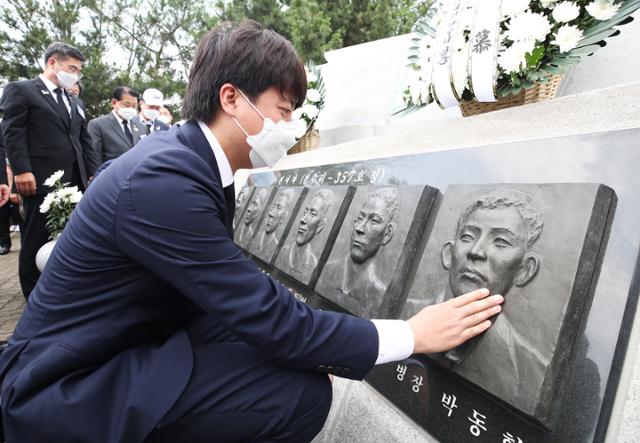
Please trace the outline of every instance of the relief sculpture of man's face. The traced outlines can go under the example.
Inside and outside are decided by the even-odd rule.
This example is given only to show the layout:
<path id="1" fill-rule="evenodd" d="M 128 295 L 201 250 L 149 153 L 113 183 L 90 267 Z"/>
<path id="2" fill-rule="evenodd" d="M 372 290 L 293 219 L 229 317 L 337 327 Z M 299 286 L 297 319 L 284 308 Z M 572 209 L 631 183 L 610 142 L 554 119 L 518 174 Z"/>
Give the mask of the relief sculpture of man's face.
<path id="1" fill-rule="evenodd" d="M 375 255 L 381 246 L 385 245 L 391 240 L 394 230 L 394 226 L 391 220 L 391 215 L 385 202 L 381 197 L 373 196 L 366 201 L 366 202 L 356 216 L 352 226 L 351 233 L 350 256 L 353 262 L 358 263 L 363 263 Z"/>
<path id="2" fill-rule="evenodd" d="M 251 200 L 248 205 L 245 211 L 244 221 L 246 225 L 251 224 L 255 219 L 259 211 L 262 201 L 260 195 L 258 195 Z"/>
<path id="3" fill-rule="evenodd" d="M 449 284 L 454 297 L 481 288 L 488 288 L 492 294 L 506 294 L 513 285 L 523 286 L 533 278 L 538 268 L 538 257 L 527 252 L 528 229 L 518 211 L 513 207 L 505 207 L 492 209 L 480 208 L 469 214 L 463 222 L 459 225 L 455 240 L 446 243 L 443 248 L 443 265 L 449 272 Z"/>
<path id="4" fill-rule="evenodd" d="M 265 228 L 265 232 L 269 234 L 273 233 L 277 228 L 283 221 L 287 213 L 287 209 L 288 198 L 284 195 L 279 195 L 274 201 L 270 207 L 266 217 Z"/>
<path id="5" fill-rule="evenodd" d="M 324 226 L 326 214 L 326 208 L 323 208 L 323 200 L 319 197 L 314 197 L 308 206 L 305 207 L 303 214 L 300 220 L 295 240 L 298 246 L 302 246 L 310 242 L 314 238 L 316 234 L 320 232 Z"/>

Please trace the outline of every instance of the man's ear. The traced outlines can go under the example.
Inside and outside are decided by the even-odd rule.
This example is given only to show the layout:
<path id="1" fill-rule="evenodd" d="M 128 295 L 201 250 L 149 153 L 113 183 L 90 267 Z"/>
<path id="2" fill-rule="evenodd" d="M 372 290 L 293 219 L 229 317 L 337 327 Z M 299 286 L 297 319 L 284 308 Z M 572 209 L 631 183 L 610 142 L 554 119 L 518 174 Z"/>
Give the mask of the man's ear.
<path id="1" fill-rule="evenodd" d="M 117 102 L 118 101 L 114 98 L 112 98 L 111 101 L 112 107 L 116 107 L 115 106 Z"/>
<path id="2" fill-rule="evenodd" d="M 450 269 L 452 259 L 453 243 L 452 241 L 447 241 L 443 246 L 441 253 L 442 263 L 443 267 L 446 271 Z"/>
<path id="3" fill-rule="evenodd" d="M 232 116 L 236 117 L 237 103 L 239 95 L 236 89 L 233 85 L 229 83 L 224 83 L 220 89 L 219 93 L 219 97 L 222 110 L 226 113 Z"/>
<path id="4" fill-rule="evenodd" d="M 321 232 L 325 224 L 326 221 L 327 220 L 323 218 L 318 224 L 318 227 L 316 229 L 316 235 Z"/>
<path id="5" fill-rule="evenodd" d="M 527 253 L 524 258 L 520 269 L 516 275 L 514 279 L 514 284 L 518 287 L 522 287 L 529 283 L 535 276 L 538 272 L 539 266 L 540 261 L 537 255 L 531 253 Z"/>
<path id="6" fill-rule="evenodd" d="M 384 235 L 382 240 L 382 244 L 385 245 L 389 243 L 393 237 L 396 228 L 396 224 L 394 222 L 390 222 L 385 229 Z"/>

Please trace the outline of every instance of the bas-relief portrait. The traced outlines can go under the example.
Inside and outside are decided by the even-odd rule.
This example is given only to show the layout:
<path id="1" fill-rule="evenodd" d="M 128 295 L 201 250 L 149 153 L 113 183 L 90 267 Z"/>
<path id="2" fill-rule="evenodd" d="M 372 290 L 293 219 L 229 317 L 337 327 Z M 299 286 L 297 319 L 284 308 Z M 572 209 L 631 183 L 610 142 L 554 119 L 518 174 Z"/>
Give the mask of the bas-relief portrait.
<path id="1" fill-rule="evenodd" d="M 248 248 L 250 252 L 264 261 L 270 263 L 283 235 L 289 219 L 295 207 L 295 205 L 302 191 L 303 187 L 279 187 L 274 197 L 265 209 L 259 226 Z"/>
<path id="2" fill-rule="evenodd" d="M 404 187 L 362 187 L 358 188 L 327 262 L 323 268 L 315 291 L 334 303 L 356 315 L 368 318 L 374 317 L 380 307 L 403 250 L 406 238 L 423 189 L 420 185 Z"/>
<path id="3" fill-rule="evenodd" d="M 234 230 L 238 228 L 238 224 L 242 218 L 243 213 L 248 201 L 251 197 L 252 194 L 255 187 L 246 185 L 242 188 L 236 197 L 235 204 L 235 209 L 233 222 L 233 226 Z"/>
<path id="4" fill-rule="evenodd" d="M 308 284 L 318 263 L 347 192 L 348 186 L 336 186 L 324 188 L 314 188 L 308 193 L 290 230 L 284 245 L 278 254 L 276 261 L 276 267 L 302 283 Z"/>
<path id="5" fill-rule="evenodd" d="M 235 230 L 235 240 L 238 245 L 246 248 L 257 231 L 261 213 L 267 203 L 273 187 L 256 187 L 251 196 L 246 203 L 246 207 Z"/>
<path id="6" fill-rule="evenodd" d="M 494 318 L 492 327 L 474 342 L 435 358 L 441 362 L 449 362 L 450 369 L 527 414 L 549 425 L 549 396 L 542 393 L 551 386 L 558 386 L 557 361 L 571 349 L 559 348 L 561 329 L 563 334 L 575 333 L 579 321 L 565 319 L 571 297 L 582 297 L 585 304 L 589 293 L 572 294 L 582 252 L 589 235 L 603 235 L 590 231 L 590 223 L 599 185 L 579 184 L 519 185 L 461 185 L 448 187 L 423 255 L 402 316 L 408 318 L 423 307 L 484 287 L 505 297 L 502 312 Z"/>

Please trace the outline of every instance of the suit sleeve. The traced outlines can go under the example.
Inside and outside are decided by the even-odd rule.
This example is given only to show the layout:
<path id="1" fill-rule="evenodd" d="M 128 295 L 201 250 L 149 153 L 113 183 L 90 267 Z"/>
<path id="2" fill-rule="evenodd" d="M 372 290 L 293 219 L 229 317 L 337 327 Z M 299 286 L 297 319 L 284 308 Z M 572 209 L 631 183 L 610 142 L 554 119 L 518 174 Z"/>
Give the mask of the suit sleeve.
<path id="1" fill-rule="evenodd" d="M 98 163 L 102 163 L 103 155 L 103 141 L 101 128 L 94 118 L 93 120 L 89 121 L 87 128 L 90 136 L 93 149 Z"/>
<path id="2" fill-rule="evenodd" d="M 88 126 L 86 120 L 83 119 L 81 127 L 80 136 L 80 140 L 83 152 L 83 155 L 85 162 L 87 170 L 87 177 L 92 177 L 97 170 L 100 164 L 101 156 L 100 160 L 96 151 L 93 146 L 91 136 L 88 130 Z"/>
<path id="3" fill-rule="evenodd" d="M 378 354 L 378 337 L 376 328 L 370 321 L 344 314 L 314 310 L 294 298 L 288 290 L 259 270 L 255 264 L 245 257 L 229 236 L 216 202 L 223 198 L 221 190 L 215 187 L 211 170 L 196 154 L 182 150 L 180 156 L 168 155 L 167 151 L 156 153 L 139 164 L 120 193 L 115 228 L 117 246 L 126 254 L 174 287 L 269 358 L 284 366 L 307 370 L 325 371 L 331 367 L 340 369 L 336 374 L 355 379 L 362 379 L 374 364 Z"/>
<path id="4" fill-rule="evenodd" d="M 0 111 L 4 112 L 2 123 L 0 124 L 6 151 L 6 156 L 9 160 L 14 174 L 19 174 L 32 171 L 28 150 L 27 141 L 27 126 L 29 110 L 27 101 L 16 83 L 9 83 L 4 89 L 3 93 L 0 99 Z"/>

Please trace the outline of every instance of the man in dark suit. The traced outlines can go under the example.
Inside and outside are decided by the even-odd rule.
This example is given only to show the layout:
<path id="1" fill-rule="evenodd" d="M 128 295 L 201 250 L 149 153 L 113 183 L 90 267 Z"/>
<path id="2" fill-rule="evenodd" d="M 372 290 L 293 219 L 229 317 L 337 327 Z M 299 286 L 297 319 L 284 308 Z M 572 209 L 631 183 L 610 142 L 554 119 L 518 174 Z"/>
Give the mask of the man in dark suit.
<path id="1" fill-rule="evenodd" d="M 84 58 L 78 50 L 63 43 L 53 43 L 47 49 L 44 56 L 45 66 L 44 72 L 36 79 L 9 83 L 4 89 L 0 102 L 0 111 L 5 112 L 1 125 L 7 155 L 14 173 L 17 190 L 23 197 L 25 216 L 24 229 L 21 233 L 21 247 L 19 263 L 20 281 L 24 296 L 28 298 L 40 275 L 35 265 L 35 257 L 38 250 L 50 238 L 45 226 L 45 215 L 39 212 L 39 206 L 51 188 L 44 186 L 44 181 L 55 171 L 64 170 L 63 182 L 68 182 L 84 190 L 97 167 L 97 161 L 86 126 L 86 122 L 79 113 L 76 100 L 66 94 L 65 89 L 78 81 Z"/>
<path id="2" fill-rule="evenodd" d="M 188 123 L 140 141 L 138 146 L 104 165 L 71 217 L 0 360 L 2 418 L 8 442 L 72 441 L 146 443 L 169 442 L 310 441 L 322 427 L 332 401 L 328 373 L 361 380 L 374 364 L 409 356 L 413 352 L 432 352 L 451 348 L 488 328 L 487 318 L 499 310 L 500 297 L 489 297 L 481 290 L 426 309 L 410 320 L 372 321 L 343 314 L 313 310 L 256 267 L 233 242 L 232 225 L 234 206 L 233 170 L 251 166 L 249 145 L 244 130 L 254 135 L 267 129 L 261 114 L 275 122 L 290 120 L 293 107 L 302 105 L 306 92 L 306 75 L 292 45 L 279 35 L 250 21 L 233 28 L 225 24 L 209 32 L 198 45 L 183 108 Z M 259 146 L 260 155 L 284 148 L 281 137 Z"/>
<path id="3" fill-rule="evenodd" d="M 9 253 L 12 245 L 10 235 L 10 221 L 11 213 L 10 204 L 4 204 L 7 202 L 3 200 L 4 193 L 9 192 L 5 150 L 1 133 L 0 134 L 0 255 L 5 255 Z"/>
<path id="4" fill-rule="evenodd" d="M 143 124 L 133 119 L 137 113 L 139 93 L 131 88 L 124 86 L 118 86 L 113 90 L 111 102 L 113 109 L 109 114 L 91 120 L 88 125 L 94 149 L 98 156 L 100 163 L 116 158 L 136 145 L 140 139 L 147 134 L 147 129 Z"/>

